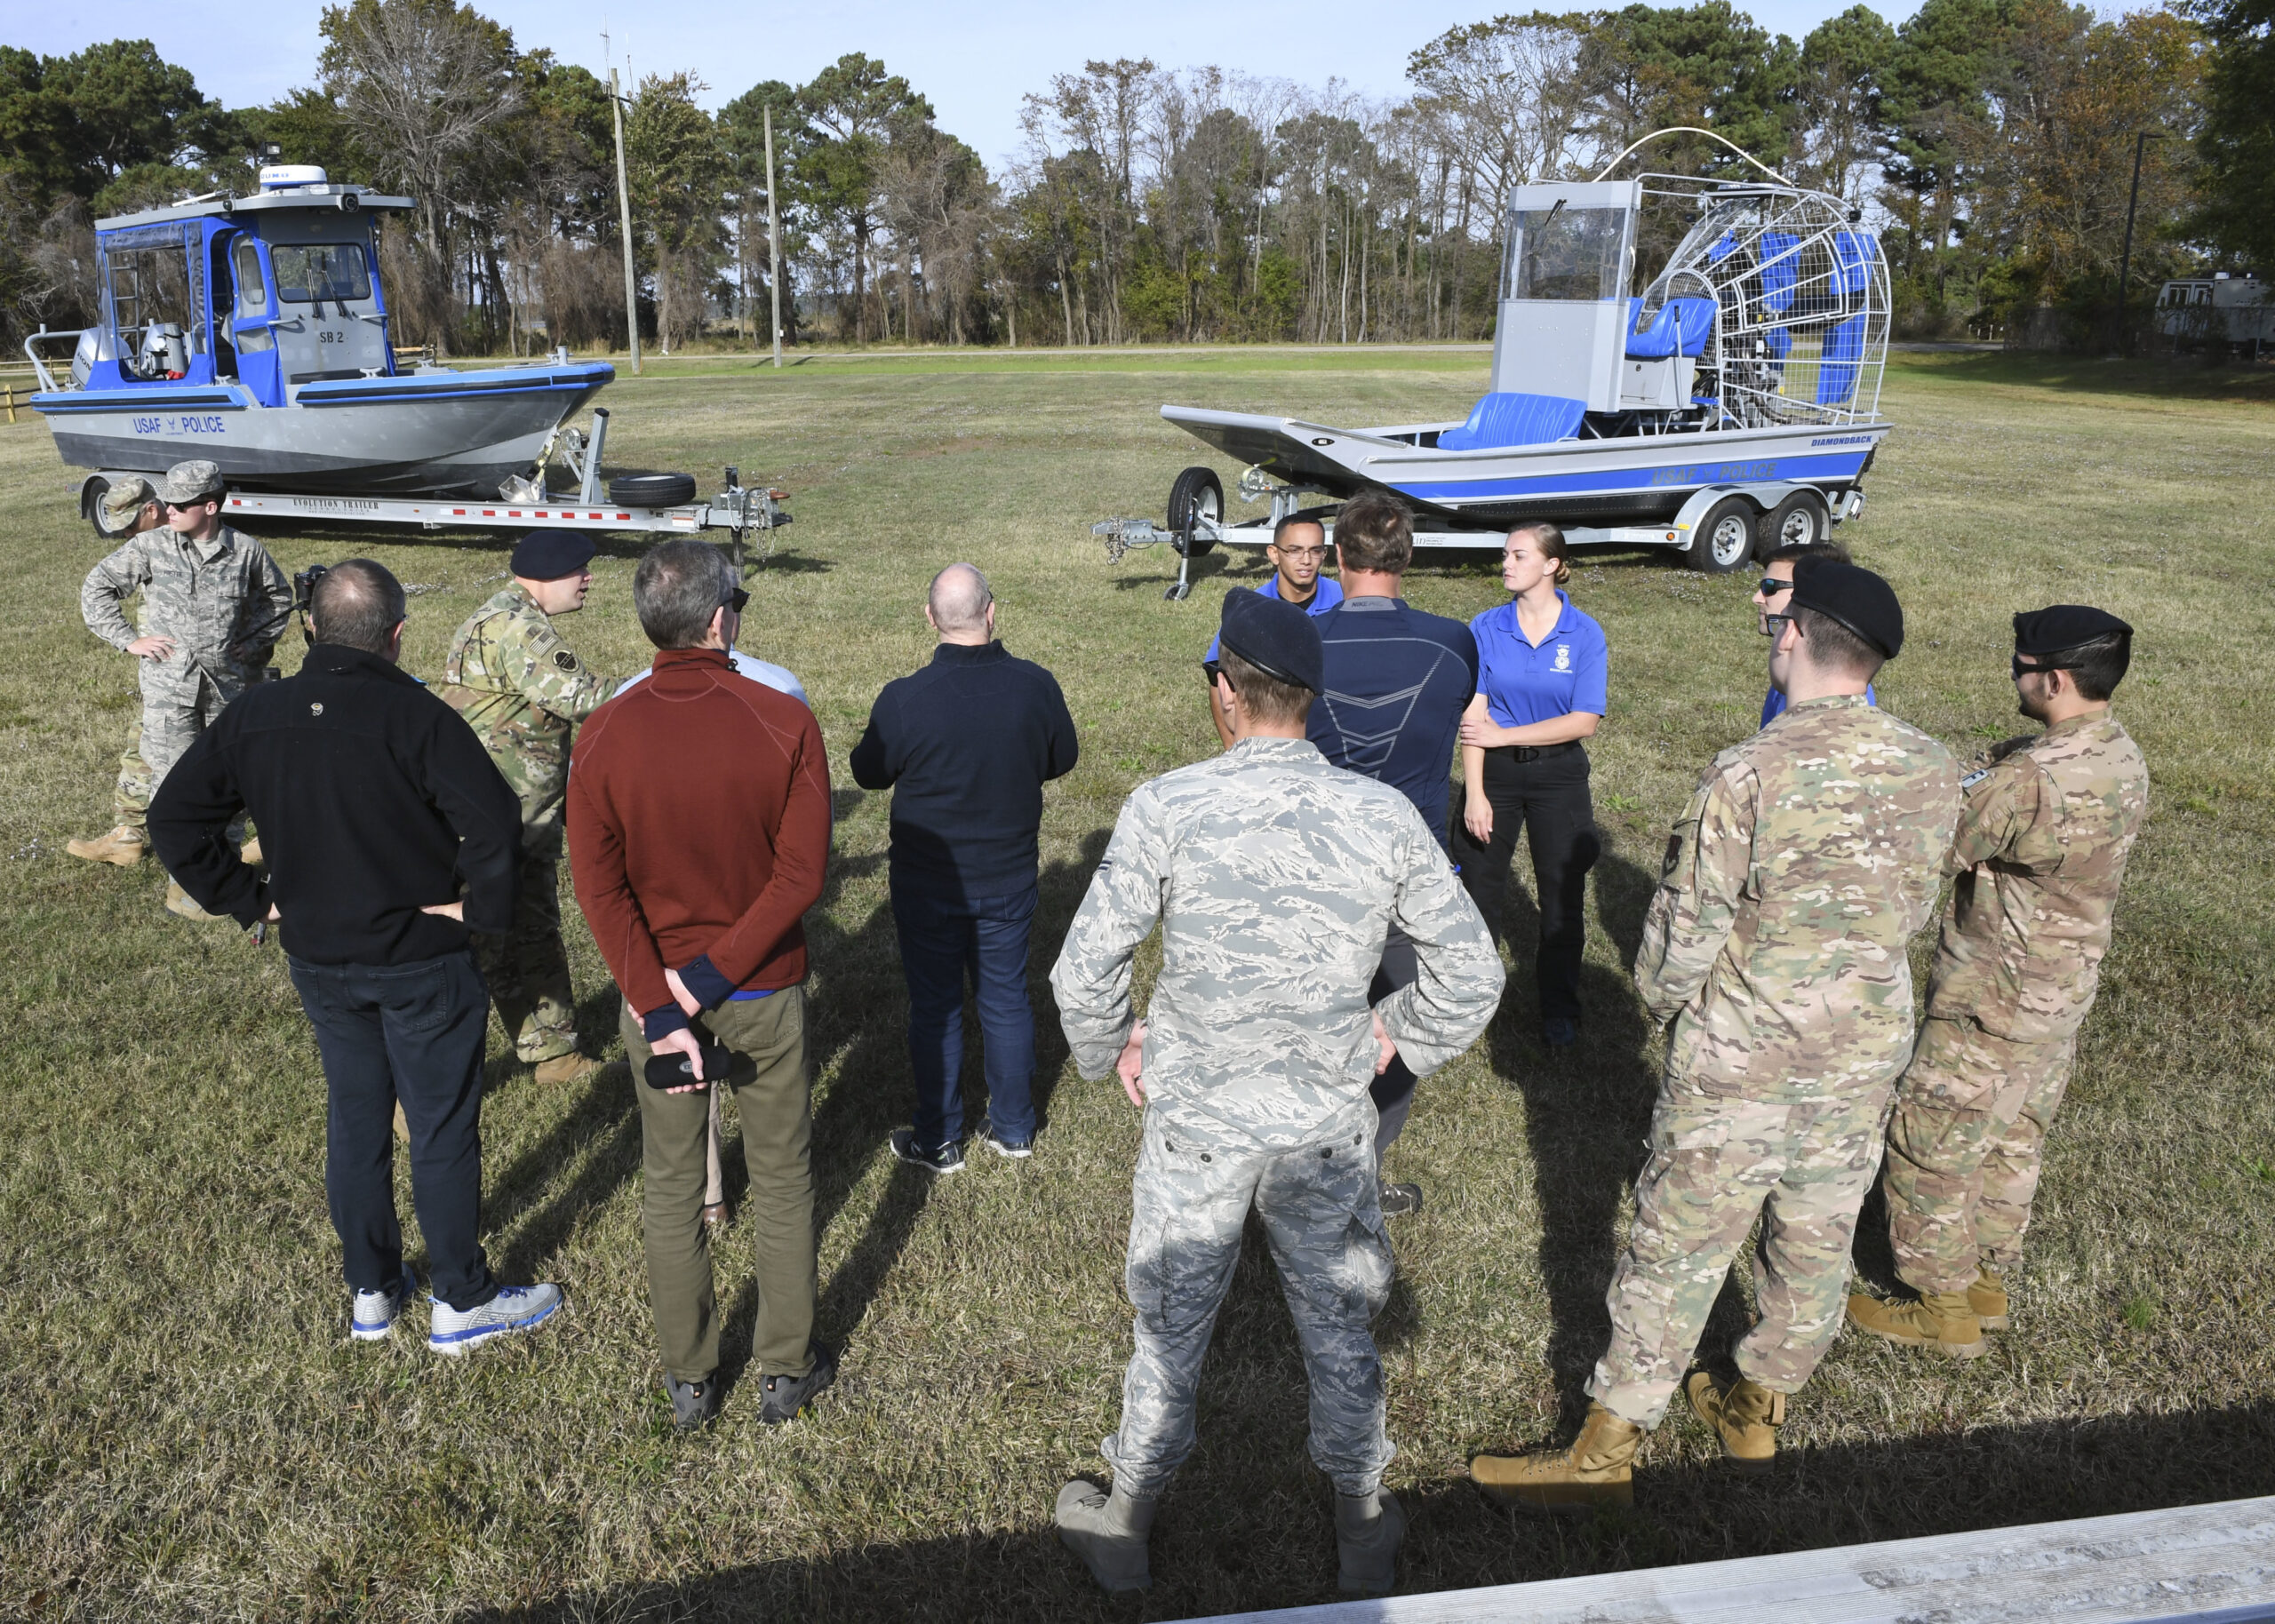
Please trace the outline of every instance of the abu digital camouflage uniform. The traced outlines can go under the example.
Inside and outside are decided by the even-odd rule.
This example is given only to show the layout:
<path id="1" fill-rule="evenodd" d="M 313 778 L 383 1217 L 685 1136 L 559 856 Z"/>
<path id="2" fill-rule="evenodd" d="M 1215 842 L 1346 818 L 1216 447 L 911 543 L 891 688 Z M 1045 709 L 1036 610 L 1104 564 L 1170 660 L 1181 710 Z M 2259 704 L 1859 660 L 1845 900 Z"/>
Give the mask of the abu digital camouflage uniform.
<path id="1" fill-rule="evenodd" d="M 465 718 L 522 802 L 523 863 L 515 927 L 508 937 L 476 936 L 477 959 L 518 1059 L 539 1063 L 572 1053 L 576 1046 L 575 999 L 560 924 L 557 866 L 563 849 L 563 811 L 574 728 L 610 697 L 613 685 L 582 664 L 526 591 L 516 584 L 499 591 L 456 631 L 437 693 Z"/>
<path id="2" fill-rule="evenodd" d="M 1425 1075 L 1454 1057 L 1481 1032 L 1496 1008 L 1505 974 L 1482 922 L 1411 803 L 1395 789 L 1331 767 L 1308 741 L 1250 737 L 1223 756 L 1142 784 L 1130 797 L 1051 975 L 1063 1025 L 1080 1073 L 1095 1079 L 1111 1072 L 1132 1028 L 1132 955 L 1161 921 L 1163 960 L 1148 1011 L 1142 1066 L 1148 1107 L 1136 1175 L 1126 1280 L 1137 1320 L 1119 1431 L 1101 1446 L 1129 1493 L 1157 1494 L 1192 1449 L 1198 1370 L 1239 1255 L 1244 1217 L 1253 1206 L 1265 1226 L 1310 1375 L 1311 1455 L 1345 1496 L 1372 1493 L 1394 1452 L 1385 1435 L 1383 1374 L 1369 1326 L 1392 1284 L 1393 1258 L 1379 1209 L 1370 1088 L 1377 1054 L 1366 998 L 1392 926 L 1415 942 L 1421 975 L 1374 1007 L 1411 1070 Z"/>
<path id="3" fill-rule="evenodd" d="M 132 537 L 89 571 L 81 591 L 82 616 L 92 633 L 122 651 L 142 636 L 165 636 L 175 645 L 171 657 L 139 661 L 142 710 L 138 755 L 146 767 L 150 791 L 162 783 L 171 768 L 225 705 L 259 680 L 291 616 L 292 594 L 282 569 L 258 542 L 224 525 L 208 541 L 197 542 L 163 526 Z M 143 597 L 140 630 L 128 622 L 122 605 L 139 590 Z M 126 757 L 123 757 L 118 798 L 123 813 L 130 793 Z M 141 791 L 141 806 L 147 809 L 148 791 Z"/>
<path id="4" fill-rule="evenodd" d="M 1757 1217 L 1762 1224 L 1756 1269 L 1758 1324 L 1735 1351 L 1741 1373 L 1773 1392 L 1798 1391 L 1838 1331 L 1844 1305 L 1855 1216 L 1873 1174 L 1886 1101 L 1910 1051 L 1914 1014 L 1906 942 L 1932 917 L 1941 858 L 1959 812 L 1958 769 L 1943 745 L 1856 696 L 1800 703 L 1712 763 L 1672 835 L 1635 967 L 1637 988 L 1654 1019 L 1674 1022 L 1630 1239 L 1608 1298 L 1613 1335 L 1589 1387 L 1605 1408 L 1635 1424 L 1656 1426 L 1688 1367 L 1723 1279 Z"/>
<path id="5" fill-rule="evenodd" d="M 1887 1191 L 1898 1274 L 1922 1293 L 1965 1292 L 1982 1265 L 2001 1271 L 2018 1262 L 2047 1135 L 2069 1075 L 2078 1031 L 2093 1004 L 2127 860 L 2148 808 L 2149 776 L 2143 754 L 2114 716 L 2106 713 L 2071 719 L 1995 751 L 1993 763 L 1964 778 L 1965 805 L 1944 870 L 1957 878 L 1942 927 L 1919 1047 L 1899 1087 L 1888 1135 Z"/>

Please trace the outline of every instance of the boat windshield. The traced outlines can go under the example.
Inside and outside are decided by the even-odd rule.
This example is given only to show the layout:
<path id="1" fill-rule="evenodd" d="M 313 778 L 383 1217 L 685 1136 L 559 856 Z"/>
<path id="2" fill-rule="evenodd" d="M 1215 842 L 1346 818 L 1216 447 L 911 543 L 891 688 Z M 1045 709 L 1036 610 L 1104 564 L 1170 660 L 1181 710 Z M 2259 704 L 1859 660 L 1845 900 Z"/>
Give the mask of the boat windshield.
<path id="1" fill-rule="evenodd" d="M 1561 202 L 1545 210 L 1515 211 L 1512 213 L 1504 296 L 1513 299 L 1589 301 L 1616 299 L 1624 292 L 1626 225 L 1630 211 L 1620 208 L 1567 208 Z"/>
<path id="2" fill-rule="evenodd" d="M 317 243 L 314 244 L 276 244 L 271 250 L 271 259 L 279 299 L 291 304 L 325 300 L 359 300 L 370 299 L 371 291 L 368 265 L 361 243 Z"/>

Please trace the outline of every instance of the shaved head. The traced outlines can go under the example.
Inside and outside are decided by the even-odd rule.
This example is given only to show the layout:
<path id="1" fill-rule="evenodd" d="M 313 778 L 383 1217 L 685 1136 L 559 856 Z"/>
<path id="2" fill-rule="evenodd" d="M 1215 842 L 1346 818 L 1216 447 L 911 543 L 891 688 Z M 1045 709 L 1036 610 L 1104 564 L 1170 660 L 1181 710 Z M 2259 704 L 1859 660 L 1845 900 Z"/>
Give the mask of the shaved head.
<path id="1" fill-rule="evenodd" d="M 990 585 L 982 573 L 968 563 L 957 562 L 941 570 L 931 581 L 928 596 L 928 611 L 933 625 L 941 634 L 967 636 L 985 633 L 987 612 L 993 601 Z"/>

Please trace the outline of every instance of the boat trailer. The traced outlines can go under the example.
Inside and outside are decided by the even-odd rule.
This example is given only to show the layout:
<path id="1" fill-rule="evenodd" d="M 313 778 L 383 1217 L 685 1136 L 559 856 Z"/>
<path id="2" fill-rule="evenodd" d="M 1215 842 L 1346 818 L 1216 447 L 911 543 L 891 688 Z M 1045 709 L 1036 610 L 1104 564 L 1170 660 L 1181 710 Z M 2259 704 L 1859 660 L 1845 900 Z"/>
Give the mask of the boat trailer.
<path id="1" fill-rule="evenodd" d="M 747 543 L 761 563 L 771 554 L 773 532 L 791 523 L 794 516 L 780 506 L 788 495 L 782 490 L 741 484 L 736 466 L 725 467 L 721 490 L 707 501 L 695 499 L 696 482 L 686 474 L 637 474 L 603 482 L 599 471 L 611 415 L 606 408 L 595 408 L 590 434 L 563 425 L 546 447 L 536 480 L 509 479 L 498 498 L 363 497 L 351 494 L 234 491 L 225 500 L 224 515 L 256 519 L 297 519 L 441 529 L 555 528 L 597 532 L 638 532 L 688 535 L 725 530 L 738 569 Z M 87 475 L 79 487 L 81 513 L 106 540 L 116 539 L 103 525 L 101 502 L 114 479 L 145 476 L 106 469 Z M 544 480 L 555 450 L 578 483 L 574 491 L 551 493 Z"/>
<path id="2" fill-rule="evenodd" d="M 1855 485 L 1829 504 L 1816 486 L 1804 482 L 1771 481 L 1706 486 L 1694 492 L 1664 523 L 1600 528 L 1561 526 L 1568 543 L 1575 546 L 1603 545 L 1666 548 L 1688 555 L 1702 550 L 1720 554 L 1742 547 L 1746 557 L 1791 538 L 1806 545 L 1824 541 L 1831 525 L 1857 518 L 1865 505 L 1862 487 Z M 1091 533 L 1104 540 L 1109 563 L 1119 563 L 1132 549 L 1167 545 L 1178 558 L 1177 578 L 1163 592 L 1166 601 L 1183 601 L 1191 593 L 1190 563 L 1218 545 L 1259 547 L 1268 545 L 1282 519 L 1299 513 L 1319 520 L 1330 542 L 1341 498 L 1322 486 L 1277 482 L 1253 466 L 1242 474 L 1236 487 L 1244 502 L 1271 501 L 1266 516 L 1231 522 L 1223 517 L 1223 492 L 1213 470 L 1198 466 L 1185 470 L 1172 489 L 1168 525 L 1145 518 L 1111 518 L 1091 524 Z M 1499 549 L 1503 533 L 1480 529 L 1417 529 L 1412 534 L 1416 549 Z M 1325 504 L 1305 507 L 1306 496 L 1325 498 Z"/>

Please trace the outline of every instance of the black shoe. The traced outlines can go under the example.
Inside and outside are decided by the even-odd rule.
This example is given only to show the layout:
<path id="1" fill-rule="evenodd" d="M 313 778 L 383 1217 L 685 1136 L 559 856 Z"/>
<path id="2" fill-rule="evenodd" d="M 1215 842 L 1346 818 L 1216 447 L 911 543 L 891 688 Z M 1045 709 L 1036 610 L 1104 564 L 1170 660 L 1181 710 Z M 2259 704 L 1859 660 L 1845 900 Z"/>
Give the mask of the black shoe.
<path id="1" fill-rule="evenodd" d="M 965 1163 L 958 1146 L 952 1143 L 929 1149 L 917 1144 L 913 1128 L 894 1129 L 890 1137 L 890 1149 L 898 1159 L 937 1175 L 953 1174 L 963 1169 Z"/>
<path id="2" fill-rule="evenodd" d="M 990 1123 L 979 1136 L 980 1142 L 1001 1157 L 1010 1159 L 1030 1159 L 1034 1152 L 1033 1137 L 1025 1140 L 1012 1140 L 1000 1134 Z"/>
<path id="3" fill-rule="evenodd" d="M 1412 1183 L 1393 1183 L 1384 1180 L 1379 1186 L 1379 1199 L 1380 1210 L 1385 1217 L 1402 1216 L 1420 1212 L 1423 1206 L 1423 1194 L 1418 1185 Z"/>
<path id="4" fill-rule="evenodd" d="M 683 1382 L 666 1373 L 662 1383 L 673 1405 L 675 1428 L 681 1431 L 696 1431 L 717 1417 L 720 1409 L 721 1398 L 715 1376 L 694 1382 Z"/>
<path id="5" fill-rule="evenodd" d="M 815 1397 L 833 1384 L 837 1371 L 834 1355 L 817 1345 L 810 1348 L 813 1358 L 812 1369 L 804 1376 L 772 1375 L 763 1377 L 761 1422 L 769 1425 L 784 1424 L 798 1417 Z"/>
<path id="6" fill-rule="evenodd" d="M 1554 1048 L 1569 1047 L 1577 1043 L 1579 1029 L 1577 1021 L 1569 1017 L 1546 1017 L 1542 1023 L 1542 1040 L 1545 1046 Z"/>

